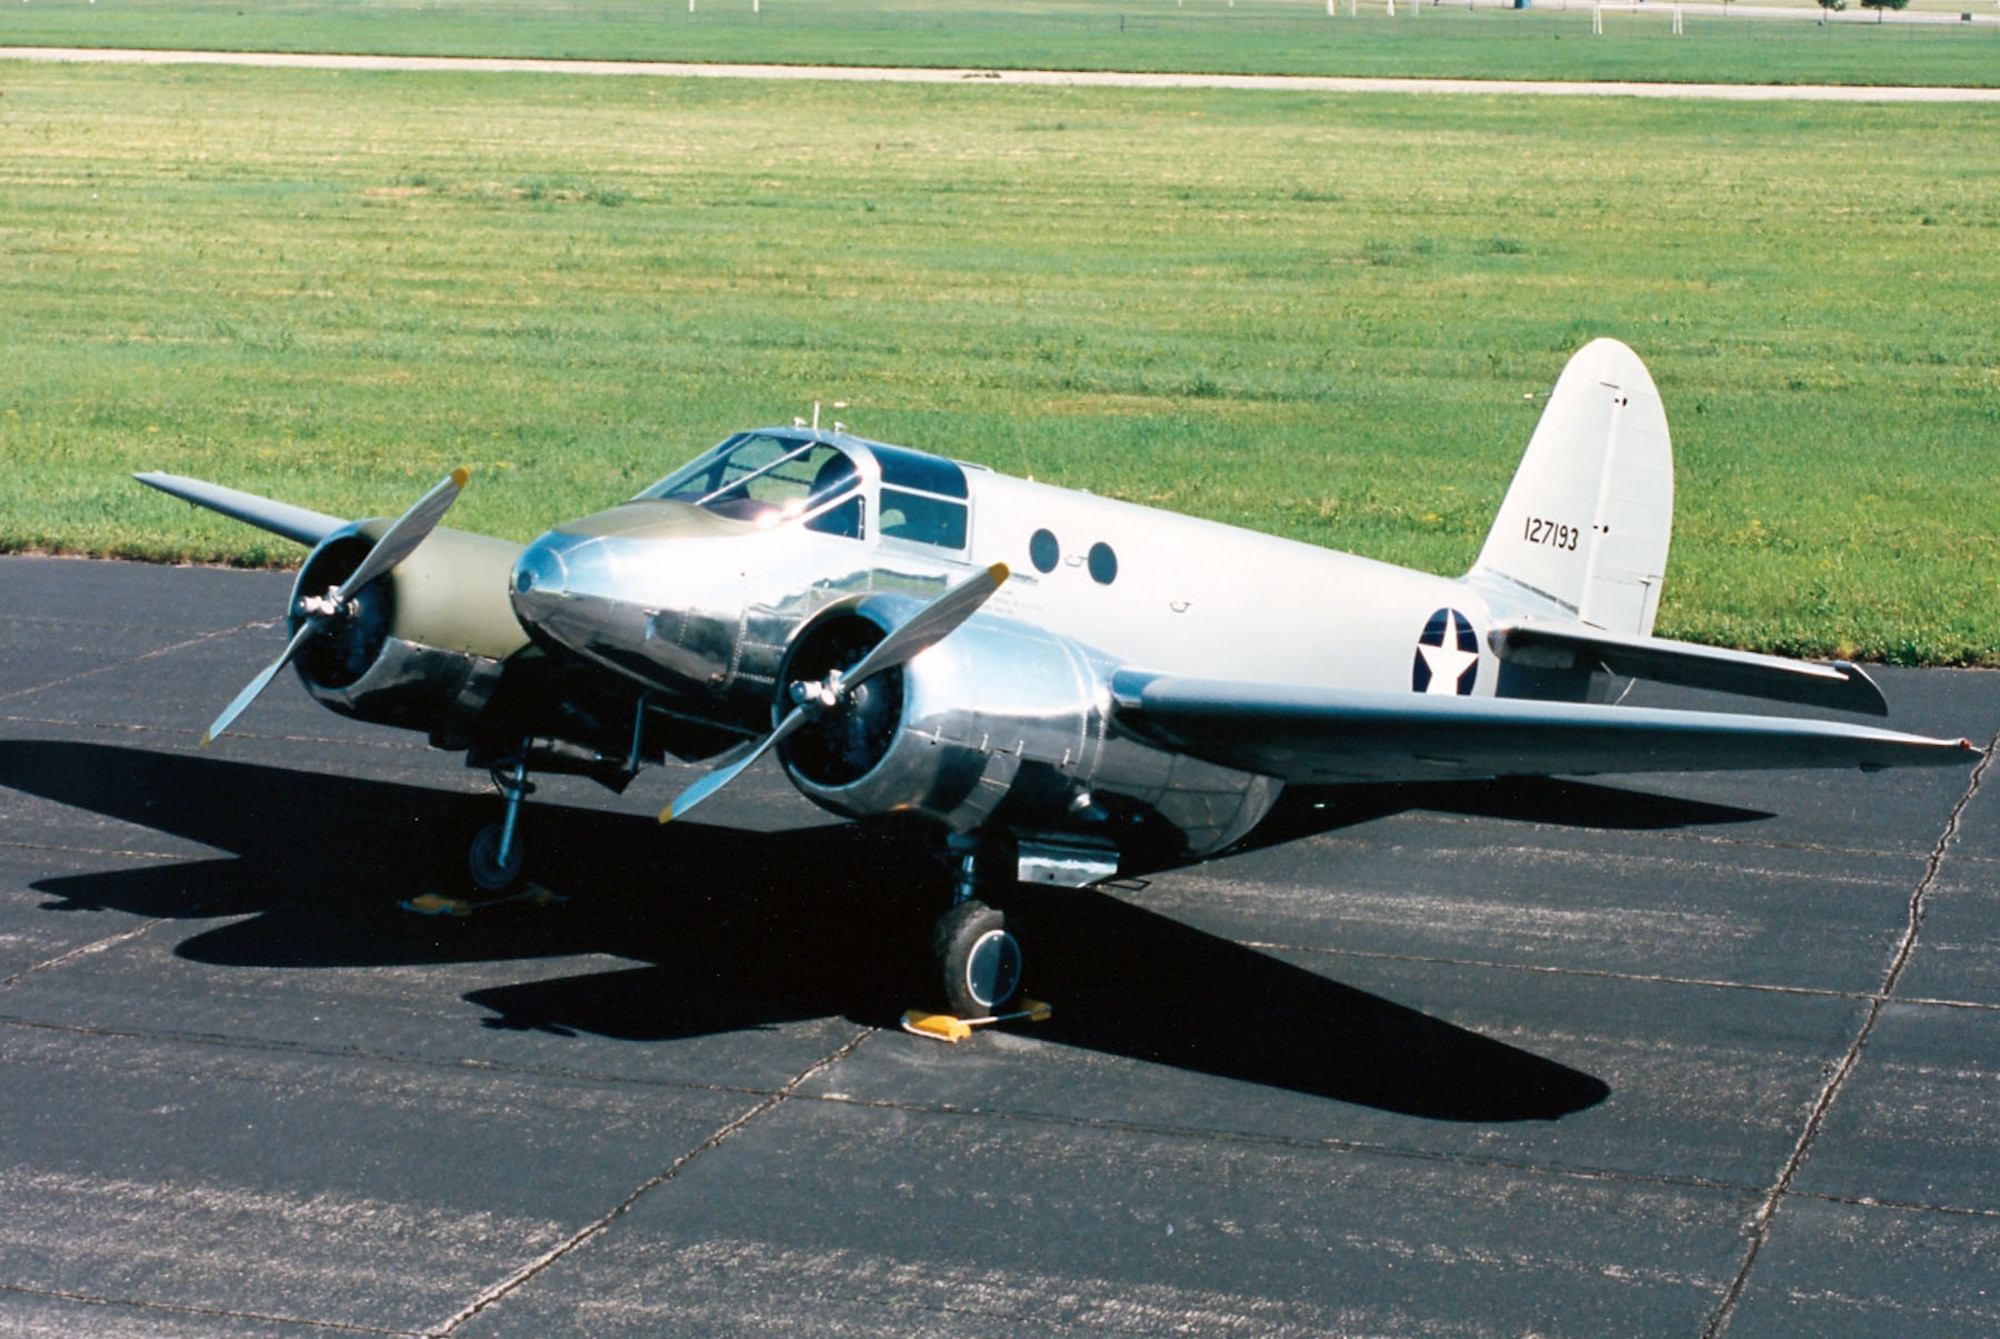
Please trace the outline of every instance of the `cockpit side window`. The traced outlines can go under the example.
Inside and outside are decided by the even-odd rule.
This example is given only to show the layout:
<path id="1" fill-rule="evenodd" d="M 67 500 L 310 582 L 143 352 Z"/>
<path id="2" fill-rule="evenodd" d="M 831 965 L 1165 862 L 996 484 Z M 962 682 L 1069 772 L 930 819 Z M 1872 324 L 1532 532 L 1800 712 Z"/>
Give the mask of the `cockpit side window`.
<path id="1" fill-rule="evenodd" d="M 963 468 L 953 461 L 902 448 L 876 444 L 871 448 L 879 466 L 883 483 L 890 486 L 912 489 L 944 497 L 964 499 L 969 495 Z"/>
<path id="2" fill-rule="evenodd" d="M 860 476 L 852 460 L 844 454 L 836 451 L 827 456 L 818 467 L 809 494 L 809 507 L 820 509 L 805 522 L 806 529 L 853 538 L 861 538 L 863 530 L 863 499 L 860 493 Z M 844 495 L 846 500 L 829 505 L 824 504 Z"/>
<path id="3" fill-rule="evenodd" d="M 806 516 L 808 529 L 860 538 L 862 523 L 860 477 L 851 458 L 825 441 L 741 433 L 639 495 L 643 498 L 688 502 L 719 515 L 767 526 Z"/>
<path id="4" fill-rule="evenodd" d="M 884 536 L 955 549 L 964 549 L 967 538 L 967 509 L 966 504 L 884 486 L 880 493 L 880 530 Z"/>
<path id="5" fill-rule="evenodd" d="M 878 529 L 884 537 L 961 550 L 967 544 L 969 513 L 966 501 L 968 489 L 963 469 L 954 462 L 922 453 L 878 444 L 870 446 L 881 471 L 881 481 Z"/>

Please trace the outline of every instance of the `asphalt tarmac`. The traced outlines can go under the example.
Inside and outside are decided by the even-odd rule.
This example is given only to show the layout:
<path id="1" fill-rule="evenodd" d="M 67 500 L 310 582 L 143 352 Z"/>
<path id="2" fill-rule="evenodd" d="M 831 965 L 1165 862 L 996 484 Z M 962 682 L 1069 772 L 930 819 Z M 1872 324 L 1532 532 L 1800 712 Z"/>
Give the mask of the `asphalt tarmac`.
<path id="1" fill-rule="evenodd" d="M 413 737 L 347 723 L 314 706 L 289 674 L 212 750 L 195 747 L 204 724 L 279 647 L 285 575 L 11 557 L 0 575 L 0 1334 L 191 1335 L 912 1334 L 1993 1335 L 2000 1320 L 2000 826 L 1983 770 L 1756 774 L 1363 788 L 1293 798 L 1246 851 L 1088 891 L 1024 892 L 1013 908 L 1030 935 L 1030 986 L 1056 1013 L 952 1047 L 895 1030 L 903 1008 L 937 1004 L 921 950 L 942 878 L 918 842 L 832 821 L 763 769 L 680 825 L 651 817 L 681 777 L 649 772 L 622 797 L 557 777 L 534 798 L 530 839 L 542 896 L 440 917 L 401 908 L 437 885 L 434 846 L 454 802 L 485 780 Z M 1895 727 L 1989 742 L 2000 727 L 2000 674 L 1883 671 Z"/>

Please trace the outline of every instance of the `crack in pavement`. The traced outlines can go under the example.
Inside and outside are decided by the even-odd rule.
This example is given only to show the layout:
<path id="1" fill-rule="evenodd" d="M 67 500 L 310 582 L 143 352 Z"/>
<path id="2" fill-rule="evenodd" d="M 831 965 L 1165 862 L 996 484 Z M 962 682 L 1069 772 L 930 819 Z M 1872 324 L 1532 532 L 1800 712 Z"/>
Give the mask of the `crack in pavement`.
<path id="1" fill-rule="evenodd" d="M 1821 1089 L 1792 1152 L 1749 1226 L 1750 1240 L 1736 1274 L 1703 1330 L 1700 1339 L 1717 1339 L 1729 1325 L 1775 1219 L 1838 1096 L 1857 1067 L 1866 1044 L 1915 949 L 1929 896 L 1950 846 L 1956 841 L 1966 810 L 1978 794 L 2000 743 L 1998 734 L 1987 745 L 1967 787 L 1951 811 L 1931 853 L 1924 872 L 1911 897 L 1905 931 L 1888 968 L 1881 989 L 1872 996 L 1864 1020 L 1840 1062 Z"/>
<path id="2" fill-rule="evenodd" d="M 447 1320 L 423 1333 L 430 1339 L 446 1339 L 464 1323 L 501 1300 L 586 1243 L 608 1230 L 611 1225 L 654 1189 L 678 1176 L 687 1166 L 793 1096 L 799 1086 L 848 1057 L 880 1029 L 867 1027 L 825 1057 L 816 1061 L 765 1098 L 723 1126 L 657 1174 L 638 1186 L 612 1209 L 513 1274 L 488 1288 Z"/>
<path id="3" fill-rule="evenodd" d="M 387 1336 L 422 1336 L 420 1331 L 384 1328 L 356 1323 L 323 1320 L 297 1316 L 131 1298 L 106 1296 L 0 1282 L 0 1293 L 67 1301 L 98 1307 L 119 1307 L 181 1315 L 282 1324 L 346 1333 Z"/>
<path id="4" fill-rule="evenodd" d="M 138 926 L 70 950 L 55 957 L 29 966 L 0 979 L 0 989 L 8 988 L 27 977 L 62 965 L 70 961 L 104 952 L 120 944 L 143 935 L 155 927 L 167 923 L 165 918 L 154 918 Z"/>
<path id="5" fill-rule="evenodd" d="M 268 628 L 276 625 L 279 619 L 259 619 L 203 634 L 117 661 L 29 687 L 0 694 L 0 703 L 71 684 L 101 674 L 132 666 L 219 638 L 226 637 L 255 628 Z"/>

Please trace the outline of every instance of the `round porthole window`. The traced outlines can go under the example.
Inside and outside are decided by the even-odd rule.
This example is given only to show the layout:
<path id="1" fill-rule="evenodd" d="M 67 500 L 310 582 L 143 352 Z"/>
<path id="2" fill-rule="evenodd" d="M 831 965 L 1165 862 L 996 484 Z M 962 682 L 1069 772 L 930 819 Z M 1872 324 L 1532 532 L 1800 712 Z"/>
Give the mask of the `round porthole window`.
<path id="1" fill-rule="evenodd" d="M 1032 535 L 1029 546 L 1029 556 L 1034 567 L 1040 572 L 1045 574 L 1053 571 L 1060 559 L 1060 548 L 1056 537 L 1049 529 L 1039 529 Z"/>
<path id="2" fill-rule="evenodd" d="M 1118 570 L 1118 562 L 1114 550 L 1107 544 L 1100 542 L 1092 545 L 1088 555 L 1088 569 L 1092 578 L 1100 584 L 1109 585 L 1115 580 Z"/>

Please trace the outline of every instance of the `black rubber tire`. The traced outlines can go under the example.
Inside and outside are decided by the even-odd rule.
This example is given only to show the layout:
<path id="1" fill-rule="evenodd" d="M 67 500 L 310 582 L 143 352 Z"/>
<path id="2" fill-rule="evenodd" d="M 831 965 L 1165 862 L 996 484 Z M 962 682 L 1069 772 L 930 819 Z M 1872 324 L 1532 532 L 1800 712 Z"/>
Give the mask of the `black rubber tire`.
<path id="1" fill-rule="evenodd" d="M 522 825 L 517 821 L 508 861 L 504 867 L 499 864 L 497 857 L 504 828 L 503 821 L 495 821 L 480 827 L 467 845 L 465 855 L 466 876 L 474 891 L 493 897 L 504 896 L 517 890 L 524 881 L 526 847 Z"/>
<path id="2" fill-rule="evenodd" d="M 1018 940 L 1008 930 L 1003 913 L 974 899 L 957 905 L 940 918 L 933 931 L 933 950 L 941 969 L 947 1001 L 953 1013 L 962 1018 L 982 1018 L 1004 1009 L 1019 992 L 1024 957 Z"/>
<path id="3" fill-rule="evenodd" d="M 436 839 L 436 874 L 445 895 L 483 900 L 506 895 L 517 890 L 524 881 L 526 864 L 525 815 L 517 822 L 513 857 L 507 870 L 499 870 L 490 856 L 496 849 L 505 810 L 504 801 L 495 794 L 468 796 L 456 803 L 444 817 Z"/>

